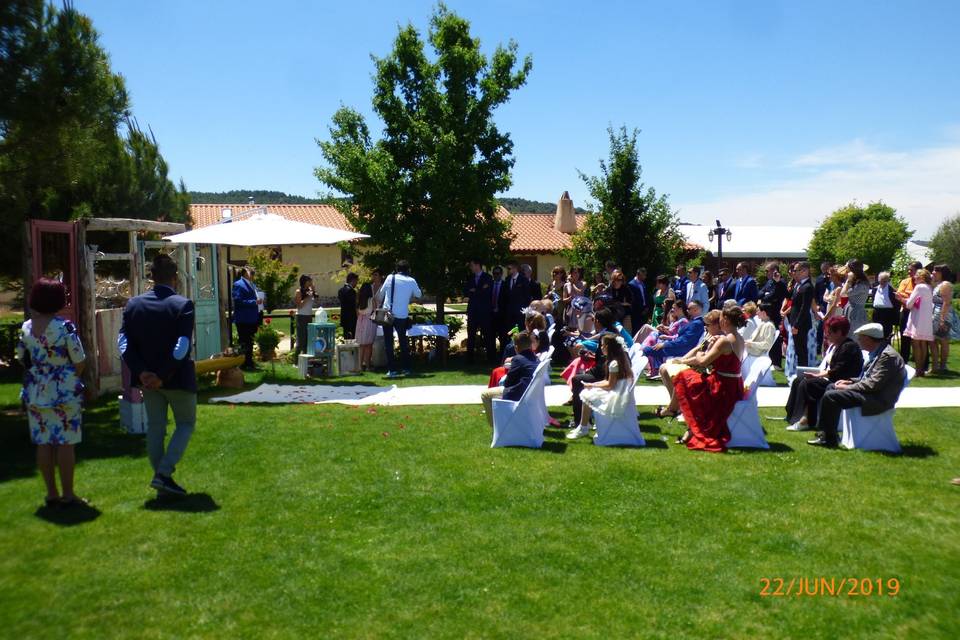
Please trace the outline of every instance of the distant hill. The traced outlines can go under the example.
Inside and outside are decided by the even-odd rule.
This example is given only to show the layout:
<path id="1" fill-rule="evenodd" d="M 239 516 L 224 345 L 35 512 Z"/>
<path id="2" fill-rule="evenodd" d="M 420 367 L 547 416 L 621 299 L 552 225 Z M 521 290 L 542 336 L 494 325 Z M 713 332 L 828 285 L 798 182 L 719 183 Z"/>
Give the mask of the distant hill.
<path id="1" fill-rule="evenodd" d="M 188 194 L 192 203 L 215 204 L 229 204 L 246 203 L 252 197 L 256 205 L 285 204 L 332 204 L 336 202 L 337 198 L 331 196 L 320 198 L 310 198 L 269 190 L 249 190 L 239 189 L 222 192 L 211 192 L 189 191 Z M 499 203 L 513 213 L 554 213 L 556 209 L 556 203 L 552 203 L 529 200 L 522 198 L 507 197 L 498 199 Z M 579 213 L 586 213 L 585 209 L 578 207 L 575 210 Z"/>
<path id="2" fill-rule="evenodd" d="M 522 198 L 503 197 L 505 198 L 497 198 L 501 205 L 508 209 L 512 213 L 556 213 L 557 203 L 552 203 L 529 200 Z M 575 207 L 576 213 L 586 213 L 586 210 L 580 207 Z"/>
<path id="3" fill-rule="evenodd" d="M 222 192 L 210 192 L 188 191 L 192 203 L 215 204 L 226 204 L 247 203 L 252 196 L 256 205 L 283 204 L 328 204 L 336 200 L 330 197 L 324 198 L 308 198 L 296 195 L 292 195 L 277 191 L 265 190 L 245 190 L 241 189 Z"/>

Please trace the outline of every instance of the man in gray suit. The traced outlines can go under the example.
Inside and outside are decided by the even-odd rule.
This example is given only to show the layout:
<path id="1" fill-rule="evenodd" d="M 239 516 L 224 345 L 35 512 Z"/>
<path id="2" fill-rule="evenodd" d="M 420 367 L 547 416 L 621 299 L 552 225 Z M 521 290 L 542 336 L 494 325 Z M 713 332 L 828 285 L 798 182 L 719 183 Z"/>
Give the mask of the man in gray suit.
<path id="1" fill-rule="evenodd" d="M 841 380 L 829 386 L 821 401 L 818 424 L 822 430 L 814 440 L 809 440 L 808 444 L 819 446 L 836 447 L 838 443 L 837 432 L 841 411 L 848 408 L 861 407 L 864 416 L 876 415 L 892 409 L 895 405 L 904 386 L 905 364 L 900 355 L 885 342 L 883 325 L 869 322 L 855 331 L 859 344 L 869 355 L 863 374 L 858 380 Z"/>

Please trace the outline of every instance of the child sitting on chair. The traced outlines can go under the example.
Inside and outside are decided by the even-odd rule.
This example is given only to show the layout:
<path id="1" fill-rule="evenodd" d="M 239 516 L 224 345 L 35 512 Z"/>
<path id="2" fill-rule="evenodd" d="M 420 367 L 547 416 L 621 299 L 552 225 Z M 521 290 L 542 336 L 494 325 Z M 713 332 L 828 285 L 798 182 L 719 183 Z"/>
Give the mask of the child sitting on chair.
<path id="1" fill-rule="evenodd" d="M 580 396 L 583 403 L 579 425 L 566 434 L 567 439 L 575 439 L 589 436 L 591 416 L 595 413 L 610 417 L 616 417 L 623 414 L 629 403 L 634 402 L 633 391 L 633 373 L 623 337 L 607 332 L 601 338 L 601 348 L 607 362 L 607 378 L 597 382 L 586 382 Z"/>
<path id="2" fill-rule="evenodd" d="M 532 341 L 531 334 L 525 330 L 514 336 L 513 341 L 517 354 L 511 358 L 509 368 L 501 385 L 492 386 L 481 392 L 481 398 L 486 415 L 491 428 L 493 427 L 492 402 L 495 397 L 513 401 L 519 401 L 530 384 L 539 361 L 537 356 L 532 349 Z"/>

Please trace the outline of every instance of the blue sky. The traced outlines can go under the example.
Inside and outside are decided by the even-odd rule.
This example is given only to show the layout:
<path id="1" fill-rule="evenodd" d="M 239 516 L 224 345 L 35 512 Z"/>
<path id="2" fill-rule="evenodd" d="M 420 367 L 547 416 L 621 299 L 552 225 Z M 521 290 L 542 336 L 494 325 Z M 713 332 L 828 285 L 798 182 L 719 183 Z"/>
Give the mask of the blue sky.
<path id="1" fill-rule="evenodd" d="M 640 128 L 640 156 L 646 184 L 667 195 L 683 220 L 696 223 L 811 225 L 849 201 L 885 200 L 908 218 L 920 238 L 928 237 L 942 219 L 960 211 L 960 37 L 960 2 L 822 2 L 724 1 L 678 2 L 449 1 L 448 6 L 468 19 L 487 52 L 512 38 L 534 59 L 529 81 L 495 117 L 515 141 L 514 185 L 507 194 L 554 202 L 567 189 L 579 206 L 587 203 L 587 192 L 576 171 L 594 174 L 607 151 L 607 125 Z M 92 17 L 115 69 L 126 77 L 137 119 L 154 130 L 175 179 L 183 178 L 190 189 L 209 191 L 257 187 L 310 196 L 323 189 L 312 169 L 323 161 L 314 138 L 324 138 L 332 115 L 342 103 L 370 114 L 372 55 L 386 55 L 399 26 L 411 22 L 424 32 L 434 3 L 422 1 L 291 2 L 74 0 L 77 8 Z"/>

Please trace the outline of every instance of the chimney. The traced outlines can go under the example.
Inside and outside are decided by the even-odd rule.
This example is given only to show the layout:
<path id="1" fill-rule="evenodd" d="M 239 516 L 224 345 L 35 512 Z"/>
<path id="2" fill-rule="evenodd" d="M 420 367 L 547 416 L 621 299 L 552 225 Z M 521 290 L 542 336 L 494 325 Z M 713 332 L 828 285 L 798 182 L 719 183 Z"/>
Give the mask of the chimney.
<path id="1" fill-rule="evenodd" d="M 566 190 L 561 197 L 558 203 L 554 220 L 554 228 L 563 233 L 570 234 L 574 234 L 577 230 L 575 214 L 573 202 Z"/>

